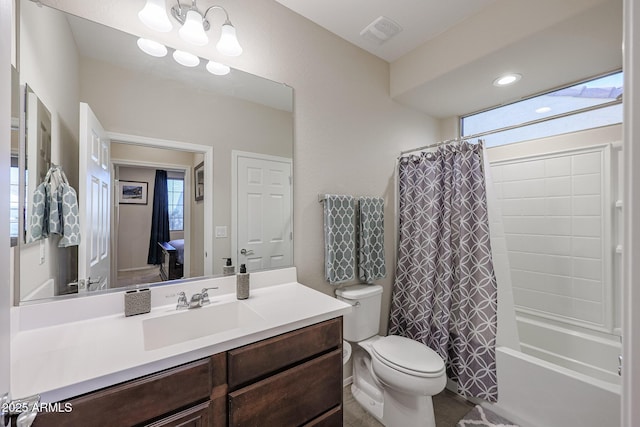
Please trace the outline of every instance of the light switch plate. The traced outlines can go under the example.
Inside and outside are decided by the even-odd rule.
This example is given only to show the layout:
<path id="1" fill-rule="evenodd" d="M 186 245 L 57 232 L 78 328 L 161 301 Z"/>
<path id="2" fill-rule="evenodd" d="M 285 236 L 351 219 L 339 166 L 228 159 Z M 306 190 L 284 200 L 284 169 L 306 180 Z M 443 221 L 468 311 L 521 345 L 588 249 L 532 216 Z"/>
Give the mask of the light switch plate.
<path id="1" fill-rule="evenodd" d="M 226 238 L 227 236 L 227 227 L 225 226 L 216 226 L 215 229 L 215 237 L 218 238 Z"/>

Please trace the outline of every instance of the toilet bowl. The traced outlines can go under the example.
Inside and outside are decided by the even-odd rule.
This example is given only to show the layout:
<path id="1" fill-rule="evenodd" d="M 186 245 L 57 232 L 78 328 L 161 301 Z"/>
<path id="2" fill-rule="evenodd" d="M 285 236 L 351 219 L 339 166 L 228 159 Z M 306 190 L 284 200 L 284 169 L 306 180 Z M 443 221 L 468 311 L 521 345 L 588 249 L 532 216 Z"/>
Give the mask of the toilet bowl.
<path id="1" fill-rule="evenodd" d="M 382 287 L 375 285 L 355 285 L 336 290 L 337 298 L 347 302 L 354 307 L 351 313 L 344 316 L 344 338 L 353 345 L 353 383 L 351 389 L 354 397 L 362 406 L 385 426 L 428 427 L 436 427 L 431 396 L 442 391 L 446 384 L 445 362 L 432 350 L 423 344 L 407 338 L 393 335 L 385 337 L 377 336 L 381 301 Z"/>
<path id="2" fill-rule="evenodd" d="M 352 348 L 349 342 L 343 340 L 343 365 L 346 365 L 349 361 L 351 357 L 352 352 Z"/>

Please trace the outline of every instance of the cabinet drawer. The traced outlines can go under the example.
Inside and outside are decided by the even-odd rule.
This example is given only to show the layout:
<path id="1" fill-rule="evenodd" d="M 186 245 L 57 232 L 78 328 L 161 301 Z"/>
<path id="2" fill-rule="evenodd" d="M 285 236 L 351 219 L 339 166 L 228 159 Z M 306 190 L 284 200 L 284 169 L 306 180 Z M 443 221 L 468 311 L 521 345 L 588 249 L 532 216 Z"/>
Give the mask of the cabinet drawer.
<path id="1" fill-rule="evenodd" d="M 343 413 L 342 406 L 335 408 L 304 425 L 304 427 L 341 427 L 343 424 Z"/>
<path id="2" fill-rule="evenodd" d="M 229 426 L 277 426 L 282 427 L 303 425 L 335 407 L 340 406 L 342 402 L 342 357 L 341 348 L 331 352 L 229 394 Z"/>
<path id="3" fill-rule="evenodd" d="M 209 420 L 210 402 L 205 402 L 205 403 L 189 408 L 171 416 L 162 419 L 153 423 L 145 425 L 145 427 L 209 427 L 210 423 Z"/>
<path id="4" fill-rule="evenodd" d="M 340 317 L 252 344 L 232 350 L 228 352 L 228 385 L 231 390 L 235 389 L 250 382 L 293 365 L 317 355 L 342 346 L 342 318 Z"/>
<path id="5" fill-rule="evenodd" d="M 207 358 L 122 384 L 114 386 L 69 400 L 72 405 L 72 411 L 67 413 L 41 413 L 36 418 L 33 426 L 110 426 L 128 426 L 137 425 L 199 402 L 209 399 L 212 388 L 212 370 L 210 358 Z"/>

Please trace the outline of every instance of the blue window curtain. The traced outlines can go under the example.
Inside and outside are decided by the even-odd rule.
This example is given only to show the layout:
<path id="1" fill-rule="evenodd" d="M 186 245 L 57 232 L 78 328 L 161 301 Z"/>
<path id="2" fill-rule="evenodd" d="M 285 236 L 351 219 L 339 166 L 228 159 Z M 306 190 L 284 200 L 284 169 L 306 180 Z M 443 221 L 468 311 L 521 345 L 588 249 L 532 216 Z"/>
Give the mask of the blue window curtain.
<path id="1" fill-rule="evenodd" d="M 162 263 L 162 252 L 158 242 L 168 242 L 170 238 L 168 199 L 167 171 L 163 170 L 156 170 L 154 188 L 153 208 L 151 229 L 147 264 L 157 265 Z"/>

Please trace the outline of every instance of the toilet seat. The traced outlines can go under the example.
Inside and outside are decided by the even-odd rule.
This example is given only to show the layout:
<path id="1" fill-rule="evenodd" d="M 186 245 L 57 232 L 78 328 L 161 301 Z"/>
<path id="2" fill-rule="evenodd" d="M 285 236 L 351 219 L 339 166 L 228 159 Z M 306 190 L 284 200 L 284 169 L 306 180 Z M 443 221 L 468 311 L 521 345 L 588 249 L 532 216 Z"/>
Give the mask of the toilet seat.
<path id="1" fill-rule="evenodd" d="M 371 347 L 373 356 L 386 366 L 412 376 L 424 378 L 438 377 L 444 375 L 445 369 L 444 361 L 437 353 L 425 345 L 416 341 L 400 336 L 391 335 L 386 337 L 381 338 L 373 343 Z"/>

